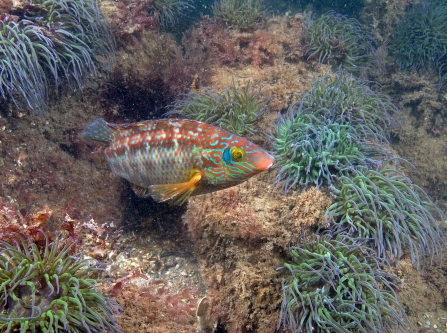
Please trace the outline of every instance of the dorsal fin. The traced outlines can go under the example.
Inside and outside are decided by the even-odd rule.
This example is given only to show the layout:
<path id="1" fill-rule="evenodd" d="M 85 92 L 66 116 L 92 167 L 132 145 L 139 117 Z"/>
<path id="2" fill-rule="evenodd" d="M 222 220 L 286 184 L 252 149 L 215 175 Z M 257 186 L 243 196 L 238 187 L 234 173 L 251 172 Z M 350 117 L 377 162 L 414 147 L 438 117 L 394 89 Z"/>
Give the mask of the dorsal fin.
<path id="1" fill-rule="evenodd" d="M 113 138 L 117 131 L 117 130 L 113 128 L 102 118 L 98 118 L 87 126 L 82 133 L 82 136 L 95 141 L 104 142 L 110 142 Z"/>
<path id="2" fill-rule="evenodd" d="M 147 121 L 143 121 L 136 123 L 117 124 L 112 123 L 108 123 L 109 127 L 110 127 L 118 131 L 120 130 L 124 130 L 142 127 L 145 126 L 146 126 L 146 124 L 150 122 L 155 122 L 152 120 L 145 120 Z"/>

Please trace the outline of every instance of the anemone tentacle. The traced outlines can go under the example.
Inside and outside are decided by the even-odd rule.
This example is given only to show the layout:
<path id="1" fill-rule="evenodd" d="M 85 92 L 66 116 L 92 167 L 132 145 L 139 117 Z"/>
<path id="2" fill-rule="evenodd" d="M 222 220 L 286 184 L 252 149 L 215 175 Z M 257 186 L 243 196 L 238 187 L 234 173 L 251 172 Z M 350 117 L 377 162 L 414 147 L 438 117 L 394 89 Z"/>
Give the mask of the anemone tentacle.
<path id="1" fill-rule="evenodd" d="M 92 275 L 104 271 L 100 265 L 89 260 L 83 259 L 81 255 L 70 255 L 70 251 L 73 245 L 70 241 L 58 237 L 53 243 L 49 243 L 47 236 L 44 234 L 46 241 L 45 247 L 42 251 L 35 243 L 18 235 L 14 245 L 0 240 L 0 332 L 18 332 L 22 333 L 31 332 L 75 332 L 121 333 L 113 315 L 120 311 L 119 305 L 115 301 L 99 292 L 96 286 L 103 280 L 95 280 Z"/>
<path id="2" fill-rule="evenodd" d="M 222 93 L 211 89 L 206 89 L 200 93 L 192 91 L 185 95 L 184 98 L 179 100 L 172 106 L 172 110 L 167 113 L 169 115 L 180 115 L 189 119 L 201 121 L 213 125 L 218 126 L 232 133 L 239 135 L 255 132 L 255 123 L 267 108 L 268 101 L 261 97 L 250 83 L 240 89 L 233 80 L 232 86 L 227 88 Z"/>
<path id="3" fill-rule="evenodd" d="M 446 246 L 446 241 L 439 228 L 437 219 L 445 221 L 445 217 L 438 207 L 432 202 L 422 189 L 415 184 L 392 164 L 393 159 L 383 165 L 380 170 L 370 170 L 363 168 L 348 170 L 341 175 L 330 189 L 335 201 L 328 209 L 326 215 L 328 220 L 334 223 L 331 227 L 333 234 L 347 234 L 351 236 L 371 239 L 379 257 L 396 262 L 408 251 L 413 263 L 423 268 L 432 266 L 435 256 L 442 256 L 442 251 Z"/>
<path id="4" fill-rule="evenodd" d="M 284 264 L 283 269 L 287 269 L 289 275 L 282 281 L 283 297 L 279 326 L 290 327 L 292 332 L 344 333 L 355 332 L 393 332 L 397 329 L 402 332 L 406 332 L 409 325 L 404 311 L 398 302 L 395 290 L 401 282 L 389 269 L 385 263 L 377 258 L 375 252 L 366 245 L 367 240 L 363 239 L 355 240 L 346 236 L 332 238 L 327 235 L 321 235 L 306 240 L 303 236 L 296 245 L 289 248 L 291 261 Z"/>

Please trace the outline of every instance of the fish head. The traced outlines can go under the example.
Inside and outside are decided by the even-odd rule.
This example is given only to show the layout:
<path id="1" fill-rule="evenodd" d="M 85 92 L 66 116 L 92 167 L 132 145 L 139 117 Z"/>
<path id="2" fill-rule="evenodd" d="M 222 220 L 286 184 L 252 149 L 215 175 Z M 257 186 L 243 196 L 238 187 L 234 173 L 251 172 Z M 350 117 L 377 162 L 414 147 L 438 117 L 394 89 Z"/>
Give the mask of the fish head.
<path id="1" fill-rule="evenodd" d="M 262 148 L 247 139 L 232 134 L 227 137 L 222 137 L 221 141 L 213 147 L 207 149 L 203 149 L 200 156 L 202 169 L 200 168 L 205 181 L 209 184 L 224 188 L 239 184 L 247 180 L 257 174 L 270 168 L 274 162 L 274 157 Z"/>

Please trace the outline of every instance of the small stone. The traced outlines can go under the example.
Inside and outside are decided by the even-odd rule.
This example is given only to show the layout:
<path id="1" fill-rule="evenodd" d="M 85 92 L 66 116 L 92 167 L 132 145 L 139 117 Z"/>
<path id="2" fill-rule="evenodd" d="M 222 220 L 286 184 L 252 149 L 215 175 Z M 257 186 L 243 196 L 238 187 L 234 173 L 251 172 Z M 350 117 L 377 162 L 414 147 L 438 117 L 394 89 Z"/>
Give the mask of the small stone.
<path id="1" fill-rule="evenodd" d="M 176 261 L 174 257 L 168 257 L 165 261 L 164 263 L 166 268 L 169 268 L 174 266 L 175 264 L 176 266 Z"/>

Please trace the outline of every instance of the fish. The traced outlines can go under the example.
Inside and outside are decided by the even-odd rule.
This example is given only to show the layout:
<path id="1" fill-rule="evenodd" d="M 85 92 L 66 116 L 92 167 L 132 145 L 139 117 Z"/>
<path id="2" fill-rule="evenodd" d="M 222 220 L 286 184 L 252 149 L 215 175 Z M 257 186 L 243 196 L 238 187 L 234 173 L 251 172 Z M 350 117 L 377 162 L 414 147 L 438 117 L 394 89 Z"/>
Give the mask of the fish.
<path id="1" fill-rule="evenodd" d="M 112 173 L 129 181 L 136 194 L 142 197 L 151 197 L 158 202 L 167 201 L 174 205 L 181 205 L 187 201 L 190 196 L 204 194 L 224 189 L 244 182 L 253 176 L 270 168 L 275 160 L 267 151 L 245 138 L 238 136 L 218 127 L 199 121 L 184 119 L 169 119 L 149 120 L 136 123 L 120 124 L 107 123 L 103 118 L 99 118 L 88 125 L 82 133 L 84 138 L 109 144 L 104 150 L 104 154 Z"/>

